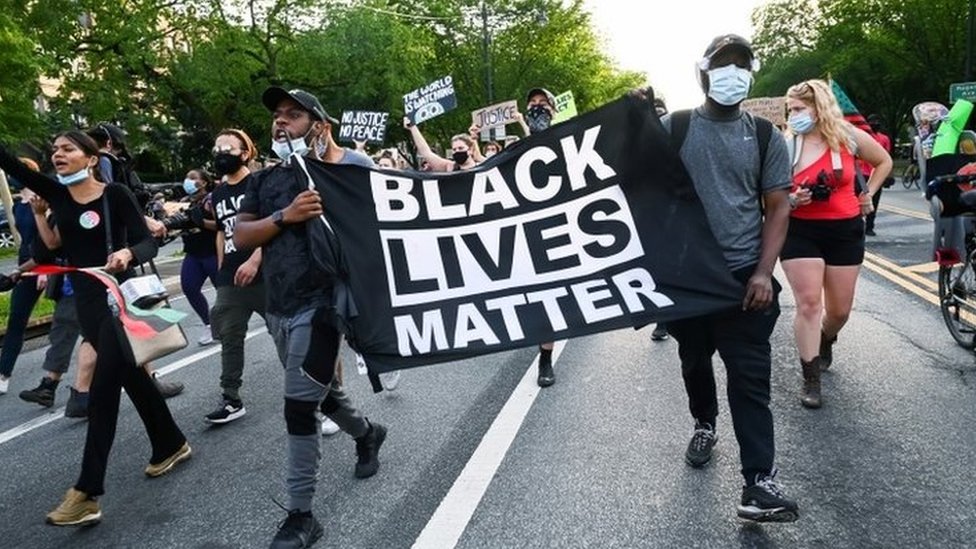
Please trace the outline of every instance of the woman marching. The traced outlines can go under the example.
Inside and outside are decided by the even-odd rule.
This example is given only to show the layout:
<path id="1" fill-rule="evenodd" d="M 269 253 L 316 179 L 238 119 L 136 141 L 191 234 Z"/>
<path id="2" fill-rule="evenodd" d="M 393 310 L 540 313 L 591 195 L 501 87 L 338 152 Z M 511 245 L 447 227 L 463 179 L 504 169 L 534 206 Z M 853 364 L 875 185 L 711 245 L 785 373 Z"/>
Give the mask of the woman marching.
<path id="1" fill-rule="evenodd" d="M 189 458 L 192 452 L 183 434 L 175 423 L 161 395 L 145 370 L 127 360 L 118 322 L 109 310 L 104 285 L 87 275 L 71 273 L 69 277 L 75 292 L 82 333 L 97 351 L 97 361 L 90 392 L 89 419 L 80 475 L 76 483 L 67 492 L 61 504 L 47 515 L 47 522 L 56 525 L 81 525 L 100 521 L 101 510 L 95 498 L 103 494 L 107 461 L 115 435 L 122 388 L 126 392 L 143 421 L 152 446 L 152 453 L 145 474 L 155 478 L 170 471 L 176 464 Z M 57 176 L 56 181 L 27 168 L 0 146 L 0 168 L 12 175 L 50 204 L 68 262 L 73 267 L 100 267 L 124 279 L 133 265 L 147 261 L 157 253 L 157 247 L 129 190 L 123 186 L 103 184 L 97 177 L 98 145 L 87 135 L 78 131 L 67 131 L 55 137 L 52 159 Z M 111 226 L 111 234 L 106 234 L 106 225 Z"/>
<path id="2" fill-rule="evenodd" d="M 853 302 L 856 283 L 865 250 L 864 217 L 873 210 L 872 199 L 891 170 L 892 160 L 880 145 L 867 133 L 854 127 L 845 120 L 828 83 L 821 80 L 810 80 L 790 87 L 786 96 L 790 130 L 786 138 L 792 143 L 793 185 L 789 198 L 792 209 L 788 235 L 781 253 L 782 266 L 795 296 L 797 310 L 794 322 L 794 331 L 804 378 L 800 399 L 804 407 L 818 408 L 822 405 L 820 373 L 830 367 L 833 357 L 832 347 L 849 317 Z M 858 187 L 855 163 L 862 160 L 875 167 L 864 189 Z"/>

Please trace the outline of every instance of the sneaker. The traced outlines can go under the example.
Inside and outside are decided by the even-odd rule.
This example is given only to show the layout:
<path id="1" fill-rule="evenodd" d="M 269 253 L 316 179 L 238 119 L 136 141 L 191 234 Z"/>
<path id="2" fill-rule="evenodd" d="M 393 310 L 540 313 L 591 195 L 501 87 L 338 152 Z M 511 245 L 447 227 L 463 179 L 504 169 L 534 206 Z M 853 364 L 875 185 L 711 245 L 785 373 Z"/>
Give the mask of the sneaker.
<path id="1" fill-rule="evenodd" d="M 866 229 L 865 234 L 867 236 L 876 236 L 876 234 L 874 230 L 872 229 Z"/>
<path id="2" fill-rule="evenodd" d="M 538 368 L 538 374 L 537 383 L 539 387 L 548 387 L 554 384 L 555 380 L 555 376 L 550 356 L 548 357 L 540 353 Z"/>
<path id="3" fill-rule="evenodd" d="M 714 446 L 716 445 L 718 438 L 714 428 L 711 424 L 707 423 L 696 422 L 694 433 L 688 445 L 685 458 L 687 463 L 694 468 L 699 468 L 704 466 L 711 460 Z"/>
<path id="4" fill-rule="evenodd" d="M 9 389 L 9 384 L 10 378 L 6 377 L 0 376 L 0 394 L 6 394 Z"/>
<path id="5" fill-rule="evenodd" d="M 35 403 L 45 407 L 50 407 L 54 405 L 55 390 L 60 382 L 47 377 L 43 377 L 40 383 L 36 388 L 22 391 L 19 396 L 22 400 Z"/>
<path id="6" fill-rule="evenodd" d="M 206 421 L 212 424 L 226 424 L 246 415 L 246 410 L 241 400 L 229 399 L 225 396 L 220 407 L 209 414 L 205 416 Z"/>
<path id="7" fill-rule="evenodd" d="M 321 431 L 323 436 L 331 436 L 337 434 L 341 430 L 339 426 L 333 421 L 327 417 L 323 417 L 322 422 Z"/>
<path id="8" fill-rule="evenodd" d="M 52 511 L 46 515 L 46 523 L 54 525 L 62 526 L 75 525 L 91 525 L 100 521 L 102 514 L 98 502 L 89 498 L 87 494 L 72 487 L 67 491 L 62 502 Z"/>
<path id="9" fill-rule="evenodd" d="M 192 454 L 192 450 L 188 442 L 184 442 L 184 444 L 173 454 L 158 464 L 154 464 L 150 463 L 145 470 L 146 477 L 155 478 L 161 476 L 167 473 L 171 470 L 178 464 L 190 458 Z"/>
<path id="10" fill-rule="evenodd" d="M 288 512 L 288 516 L 280 526 L 270 545 L 270 549 L 302 549 L 311 547 L 323 536 L 323 529 L 321 525 L 314 517 L 311 512 L 301 512 L 296 509 Z"/>
<path id="11" fill-rule="evenodd" d="M 381 384 L 386 391 L 394 391 L 398 386 L 400 379 L 400 371 L 395 371 L 379 374 L 379 377 Z"/>
<path id="12" fill-rule="evenodd" d="M 65 408 L 65 417 L 74 418 L 87 418 L 88 414 L 89 396 L 89 392 L 82 392 L 78 391 L 72 387 L 69 387 L 70 395 Z"/>
<path id="13" fill-rule="evenodd" d="M 759 522 L 792 522 L 798 520 L 798 505 L 783 494 L 782 490 L 775 481 L 776 470 L 767 475 L 757 475 L 755 484 L 743 488 L 741 503 L 737 506 L 738 517 Z"/>
<path id="14" fill-rule="evenodd" d="M 155 372 L 153 374 L 153 380 L 157 388 L 164 399 L 171 398 L 180 394 L 184 389 L 184 384 L 179 382 L 169 382 L 160 380 Z"/>
<path id="15" fill-rule="evenodd" d="M 368 478 L 376 474 L 380 465 L 378 458 L 378 452 L 386 437 L 387 429 L 383 426 L 379 424 L 370 423 L 369 431 L 364 435 L 355 439 L 356 444 L 357 462 L 355 468 L 355 477 L 361 479 Z"/>
<path id="16" fill-rule="evenodd" d="M 201 346 L 205 346 L 214 343 L 214 339 L 210 325 L 203 325 L 203 333 L 198 340 L 198 344 Z"/>
<path id="17" fill-rule="evenodd" d="M 652 341 L 663 341 L 669 339 L 669 334 L 666 325 L 663 323 L 658 323 L 652 332 L 651 337 Z"/>

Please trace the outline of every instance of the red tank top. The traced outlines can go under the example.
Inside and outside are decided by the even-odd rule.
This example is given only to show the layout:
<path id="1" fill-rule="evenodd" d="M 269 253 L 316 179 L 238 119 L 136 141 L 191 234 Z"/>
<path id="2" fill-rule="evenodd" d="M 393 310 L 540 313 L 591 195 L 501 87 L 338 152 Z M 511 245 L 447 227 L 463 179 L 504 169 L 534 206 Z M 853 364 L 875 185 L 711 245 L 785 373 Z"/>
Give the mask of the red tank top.
<path id="1" fill-rule="evenodd" d="M 822 171 L 827 175 L 827 182 L 832 191 L 828 200 L 824 201 L 815 201 L 799 207 L 791 212 L 791 216 L 800 219 L 818 220 L 839 219 L 847 219 L 858 216 L 860 212 L 860 205 L 854 189 L 855 175 L 854 165 L 855 159 L 843 145 L 840 151 L 842 170 L 840 178 L 836 178 L 832 165 L 831 156 L 829 149 L 815 162 L 794 175 L 792 191 L 794 192 L 801 186 L 817 184 L 818 175 Z"/>

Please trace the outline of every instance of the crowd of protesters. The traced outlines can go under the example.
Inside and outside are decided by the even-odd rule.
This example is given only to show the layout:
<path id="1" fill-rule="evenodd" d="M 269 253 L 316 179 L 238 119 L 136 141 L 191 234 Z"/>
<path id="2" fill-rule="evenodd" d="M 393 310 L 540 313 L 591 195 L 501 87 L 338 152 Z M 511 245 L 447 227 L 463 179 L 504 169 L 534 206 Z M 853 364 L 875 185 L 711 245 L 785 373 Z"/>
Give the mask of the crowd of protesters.
<path id="1" fill-rule="evenodd" d="M 103 268 L 123 281 L 156 256 L 159 238 L 178 233 L 184 241 L 180 286 L 203 327 L 199 345 L 222 344 L 218 407 L 203 417 L 212 424 L 227 424 L 244 416 L 245 333 L 255 312 L 265 321 L 284 370 L 288 516 L 272 539 L 271 547 L 310 547 L 324 531 L 312 513 L 322 434 L 347 433 L 356 445 L 355 477 L 375 476 L 388 427 L 369 420 L 345 393 L 339 350 L 344 336 L 326 318 L 334 282 L 310 259 L 306 223 L 324 214 L 319 192 L 291 184 L 305 169 L 305 159 L 384 170 L 413 170 L 405 155 L 396 148 L 365 154 L 365 142 L 350 150 L 334 141 L 338 123 L 310 92 L 271 87 L 262 96 L 270 117 L 272 161 L 261 170 L 255 140 L 240 129 L 225 129 L 214 136 L 211 171 L 197 166 L 186 173 L 182 204 L 164 204 L 146 190 L 133 169 L 124 132 L 112 123 L 97 124 L 87 132 L 66 131 L 54 138 L 51 174 L 41 173 L 36 163 L 0 148 L 0 165 L 19 194 L 14 216 L 22 238 L 17 270 L 9 276 L 12 302 L 0 360 L 0 393 L 6 393 L 31 311 L 43 291 L 58 299 L 40 386 L 20 393 L 22 399 L 50 407 L 80 335 L 82 343 L 66 415 L 89 419 L 80 475 L 46 520 L 55 525 L 89 524 L 101 520 L 100 502 L 123 387 L 142 418 L 153 451 L 145 475 L 161 477 L 193 454 L 164 401 L 183 387 L 157 378 L 149 365 L 130 363 L 102 287 L 77 272 L 57 279 L 23 276 L 40 263 Z M 675 339 L 694 429 L 684 457 L 692 468 L 708 465 L 718 440 L 718 405 L 712 357 L 717 350 L 726 366 L 731 423 L 739 446 L 743 484 L 738 516 L 754 521 L 793 521 L 799 508 L 776 481 L 773 418 L 770 408 L 771 334 L 778 318 L 780 285 L 772 274 L 779 259 L 797 301 L 794 329 L 802 379 L 800 402 L 811 409 L 822 406 L 820 375 L 835 362 L 832 348 L 849 316 L 865 244 L 864 216 L 872 214 L 892 164 L 882 140 L 845 122 L 829 85 L 817 79 L 796 84 L 787 92 L 788 126 L 785 136 L 769 122 L 742 111 L 758 62 L 749 42 L 734 34 L 713 39 L 696 66 L 705 101 L 696 109 L 670 112 L 659 99 L 653 107 L 688 171 L 729 269 L 742 286 L 742 306 L 729 311 L 656 325 L 653 340 Z M 475 126 L 453 136 L 444 155 L 438 153 L 415 124 L 405 117 L 403 124 L 417 152 L 416 171 L 452 172 L 475 169 L 503 152 L 511 142 L 480 141 L 482 128 Z M 516 119 L 525 137 L 548 130 L 556 116 L 554 96 L 546 88 L 534 87 L 525 95 L 525 110 Z M 552 342 L 539 345 L 537 385 L 547 387 L 555 383 Z M 375 390 L 395 390 L 399 373 L 371 377 Z M 870 169 L 865 189 L 854 188 L 856 162 Z M 217 290 L 213 307 L 201 291 L 208 279 Z"/>

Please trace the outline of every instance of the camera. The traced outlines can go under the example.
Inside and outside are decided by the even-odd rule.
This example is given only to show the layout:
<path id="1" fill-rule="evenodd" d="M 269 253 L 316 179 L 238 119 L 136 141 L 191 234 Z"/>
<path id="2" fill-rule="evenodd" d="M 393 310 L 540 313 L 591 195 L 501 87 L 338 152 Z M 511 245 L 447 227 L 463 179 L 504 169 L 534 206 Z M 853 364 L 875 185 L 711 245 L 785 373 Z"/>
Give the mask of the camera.
<path id="1" fill-rule="evenodd" d="M 812 184 L 803 185 L 803 187 L 809 189 L 811 193 L 811 197 L 812 201 L 819 202 L 829 201 L 833 189 L 829 182 L 829 178 L 827 174 L 824 170 L 821 170 L 817 177 L 816 183 Z"/>

